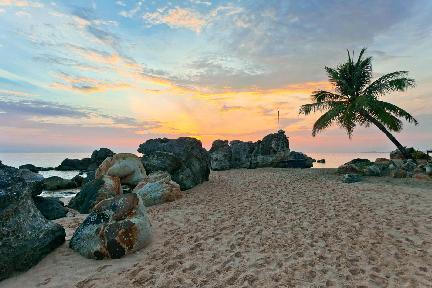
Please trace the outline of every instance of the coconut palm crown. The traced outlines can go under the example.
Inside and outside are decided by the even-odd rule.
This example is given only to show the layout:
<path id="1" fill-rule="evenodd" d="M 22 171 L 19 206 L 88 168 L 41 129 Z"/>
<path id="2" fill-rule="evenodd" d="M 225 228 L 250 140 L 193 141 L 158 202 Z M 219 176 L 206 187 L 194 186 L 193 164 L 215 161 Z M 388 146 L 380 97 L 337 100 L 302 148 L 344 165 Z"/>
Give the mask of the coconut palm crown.
<path id="1" fill-rule="evenodd" d="M 415 83 L 414 79 L 408 78 L 408 71 L 398 71 L 387 74 L 380 77 L 372 82 L 372 57 L 364 57 L 366 48 L 361 50 L 357 61 L 354 60 L 354 51 L 351 55 L 348 50 L 348 61 L 334 68 L 325 67 L 330 82 L 334 87 L 334 92 L 331 92 L 322 90 L 314 91 L 311 96 L 313 103 L 300 106 L 300 114 L 308 115 L 312 112 L 326 112 L 313 124 L 312 135 L 315 136 L 320 132 L 333 124 L 337 124 L 346 130 L 350 139 L 357 125 L 369 127 L 372 123 L 381 130 L 396 146 L 406 158 L 411 158 L 404 148 L 390 132 L 401 132 L 403 125 L 401 118 L 416 125 L 418 124 L 417 120 L 405 110 L 391 103 L 380 100 L 380 97 L 388 93 L 400 91 L 406 91 L 407 88 L 414 87 Z"/>

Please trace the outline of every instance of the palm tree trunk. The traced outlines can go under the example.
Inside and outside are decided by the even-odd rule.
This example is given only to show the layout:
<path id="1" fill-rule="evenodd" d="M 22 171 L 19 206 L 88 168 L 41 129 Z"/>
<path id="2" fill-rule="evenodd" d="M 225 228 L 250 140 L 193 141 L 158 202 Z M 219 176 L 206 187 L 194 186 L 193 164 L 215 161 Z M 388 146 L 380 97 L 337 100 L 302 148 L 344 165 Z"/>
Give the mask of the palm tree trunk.
<path id="1" fill-rule="evenodd" d="M 408 153 L 407 152 L 404 146 L 387 130 L 386 127 L 373 117 L 366 112 L 360 114 L 363 116 L 371 122 L 381 130 L 395 145 L 402 154 L 406 160 L 412 158 L 410 154 Z"/>

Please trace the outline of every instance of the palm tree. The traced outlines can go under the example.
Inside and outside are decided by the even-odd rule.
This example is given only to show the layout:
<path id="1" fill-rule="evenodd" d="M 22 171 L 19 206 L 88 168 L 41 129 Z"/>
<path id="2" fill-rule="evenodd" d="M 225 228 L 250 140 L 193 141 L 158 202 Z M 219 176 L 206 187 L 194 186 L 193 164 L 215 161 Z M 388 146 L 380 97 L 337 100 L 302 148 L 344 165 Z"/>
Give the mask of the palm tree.
<path id="1" fill-rule="evenodd" d="M 418 124 L 417 120 L 407 112 L 401 108 L 388 102 L 382 101 L 378 98 L 388 93 L 398 91 L 404 91 L 410 87 L 414 87 L 415 83 L 414 79 L 408 78 L 408 71 L 398 71 L 384 75 L 372 82 L 372 57 L 363 58 L 366 48 L 361 50 L 358 60 L 354 61 L 354 51 L 351 55 L 348 50 L 348 61 L 334 68 L 325 67 L 330 82 L 334 87 L 334 92 L 330 92 L 322 90 L 314 91 L 311 96 L 313 103 L 300 106 L 300 114 L 308 115 L 312 112 L 320 111 L 325 112 L 314 124 L 312 131 L 314 137 L 323 130 L 336 123 L 346 130 L 350 139 L 354 129 L 357 125 L 369 127 L 372 123 L 381 130 L 396 146 L 406 158 L 412 158 L 407 151 L 390 132 L 398 132 L 402 130 L 403 124 L 400 117 L 411 123 Z"/>

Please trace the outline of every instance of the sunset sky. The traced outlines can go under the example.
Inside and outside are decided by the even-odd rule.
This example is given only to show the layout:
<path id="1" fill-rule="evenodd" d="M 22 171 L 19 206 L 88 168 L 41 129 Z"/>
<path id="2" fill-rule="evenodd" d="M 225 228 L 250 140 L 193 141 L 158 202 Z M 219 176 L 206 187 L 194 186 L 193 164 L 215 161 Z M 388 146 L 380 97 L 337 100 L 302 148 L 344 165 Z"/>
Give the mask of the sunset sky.
<path id="1" fill-rule="evenodd" d="M 54 1 L 0 0 L 0 152 L 24 152 L 88 151 L 100 147 L 109 147 L 117 151 L 135 151 L 139 144 L 150 138 L 190 136 L 199 138 L 208 149 L 214 139 L 256 140 L 277 129 L 277 110 L 281 113 L 280 128 L 287 131 L 293 150 L 325 152 L 350 151 L 389 151 L 395 148 L 376 128 L 358 128 L 350 141 L 345 132 L 336 126 L 315 137 L 310 136 L 312 125 L 317 116 L 298 116 L 299 106 L 308 102 L 311 91 L 322 88 L 330 89 L 323 66 L 334 66 L 346 59 L 346 49 L 358 51 L 363 47 L 368 47 L 368 54 L 374 57 L 374 71 L 376 76 L 397 70 L 408 70 L 417 83 L 416 88 L 384 98 L 411 112 L 421 123 L 416 127 L 406 122 L 404 130 L 395 136 L 405 145 L 426 149 L 432 147 L 432 0 L 409 1 L 386 0 L 366 1 L 288 1 L 224 1 L 202 0 L 176 1 L 139 1 L 133 0 L 111 1 Z"/>

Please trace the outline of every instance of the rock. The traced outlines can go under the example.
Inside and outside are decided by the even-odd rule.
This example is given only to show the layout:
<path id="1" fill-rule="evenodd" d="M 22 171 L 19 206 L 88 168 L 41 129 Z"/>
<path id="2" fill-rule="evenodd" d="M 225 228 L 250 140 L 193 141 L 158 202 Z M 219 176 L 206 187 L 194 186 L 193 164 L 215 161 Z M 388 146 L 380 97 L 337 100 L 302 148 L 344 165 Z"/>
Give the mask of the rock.
<path id="1" fill-rule="evenodd" d="M 213 143 L 211 148 L 209 152 L 210 153 L 211 169 L 216 171 L 229 170 L 231 167 L 231 156 L 232 158 L 231 148 L 227 140 L 215 140 Z"/>
<path id="2" fill-rule="evenodd" d="M 408 176 L 407 171 L 404 170 L 400 168 L 397 168 L 391 172 L 391 176 L 394 178 L 406 178 Z"/>
<path id="3" fill-rule="evenodd" d="M 77 187 L 81 187 L 82 186 L 84 181 L 84 177 L 80 176 L 81 175 L 77 175 L 75 176 L 70 180 L 74 182 L 75 182 Z"/>
<path id="4" fill-rule="evenodd" d="M 77 184 L 73 181 L 68 179 L 64 179 L 60 177 L 56 176 L 52 176 L 47 178 L 45 178 L 43 183 L 43 187 L 45 190 L 52 191 L 64 189 L 70 189 L 77 188 Z"/>
<path id="5" fill-rule="evenodd" d="M 360 182 L 362 179 L 360 175 L 356 174 L 345 174 L 343 177 L 343 182 L 346 183 L 351 183 Z"/>
<path id="6" fill-rule="evenodd" d="M 300 152 L 292 151 L 290 152 L 289 152 L 287 156 L 283 156 L 283 158 L 279 160 L 276 161 L 274 166 L 270 166 L 272 167 L 283 168 L 309 168 L 313 167 L 313 158 L 309 157 L 305 154 Z"/>
<path id="7" fill-rule="evenodd" d="M 85 257 L 95 259 L 102 259 L 107 258 L 116 259 L 144 248 L 150 242 L 151 236 L 151 225 L 147 216 L 146 209 L 142 201 L 138 195 L 134 193 L 130 193 L 114 197 L 103 201 L 97 204 L 93 210 L 75 232 L 70 242 L 70 247 Z"/>
<path id="8" fill-rule="evenodd" d="M 45 197 L 37 196 L 33 198 L 34 201 L 36 206 L 42 214 L 43 216 L 49 220 L 53 220 L 65 217 L 68 212 L 68 208 L 64 207 L 64 203 L 57 198 L 53 197 Z"/>
<path id="9" fill-rule="evenodd" d="M 382 176 L 382 172 L 379 165 L 375 164 L 373 165 L 367 166 L 367 167 L 364 172 L 365 175 L 370 176 Z"/>
<path id="10" fill-rule="evenodd" d="M 405 160 L 403 165 L 400 167 L 408 172 L 413 172 L 417 166 L 417 165 L 413 159 L 407 159 L 409 160 Z"/>
<path id="11" fill-rule="evenodd" d="M 181 137 L 177 139 L 166 139 L 168 138 L 151 139 L 140 145 L 138 151 L 143 154 L 142 161 L 145 168 L 149 173 L 160 171 L 165 171 L 169 173 L 174 181 L 179 184 L 182 190 L 187 190 L 203 182 L 208 180 L 210 172 L 210 158 L 209 154 L 202 146 L 201 142 L 196 139 L 188 137 Z"/>
<path id="12" fill-rule="evenodd" d="M 17 174 L 18 169 L 9 167 L 0 164 L 0 281 L 18 272 L 26 271 L 37 263 L 49 253 L 65 241 L 65 230 L 59 225 L 46 219 L 40 212 L 35 205 L 33 201 L 31 188 L 27 182 Z"/>
<path id="13" fill-rule="evenodd" d="M 141 161 L 135 154 L 127 153 L 120 153 L 105 159 L 96 171 L 95 178 L 97 179 L 105 175 L 119 177 L 121 184 L 135 186 L 143 179 L 146 174 L 146 172 Z"/>
<path id="14" fill-rule="evenodd" d="M 42 193 L 44 181 L 44 177 L 43 176 L 39 174 L 26 169 L 20 169 L 16 172 L 19 176 L 19 177 L 23 178 L 29 187 L 31 191 L 32 196 L 34 196 L 38 195 Z"/>
<path id="15" fill-rule="evenodd" d="M 245 142 L 238 140 L 234 140 L 230 142 L 230 143 L 232 155 L 231 166 L 231 168 L 252 168 L 251 165 L 252 160 L 253 156 L 252 155 L 254 151 L 256 146 L 255 143 L 248 141 L 250 142 Z"/>
<path id="16" fill-rule="evenodd" d="M 261 141 L 257 141 L 255 150 L 254 151 L 254 155 L 263 155 L 261 156 L 270 155 L 274 155 L 280 152 L 289 152 L 290 150 L 289 145 L 289 141 L 285 134 L 285 130 L 280 130 L 276 133 L 273 133 L 265 136 Z"/>
<path id="17" fill-rule="evenodd" d="M 66 158 L 66 159 L 62 161 L 60 165 L 56 168 L 56 170 L 63 171 L 76 171 L 74 170 L 82 171 L 86 171 L 91 163 L 91 159 L 90 158 L 76 159 L 72 159 Z"/>
<path id="18" fill-rule="evenodd" d="M 432 163 L 430 164 L 425 165 L 425 171 L 427 175 L 432 176 Z"/>
<path id="19" fill-rule="evenodd" d="M 363 174 L 365 169 L 369 166 L 373 164 L 370 160 L 366 159 L 361 159 L 357 158 L 350 161 L 338 167 L 337 172 L 337 173 L 342 174 Z"/>
<path id="20" fill-rule="evenodd" d="M 409 148 L 405 148 L 407 153 L 411 156 L 412 159 L 416 160 L 421 159 L 429 160 L 432 158 L 425 153 L 421 151 L 417 150 L 412 147 Z M 401 152 L 397 149 L 390 153 L 390 159 L 398 159 L 403 160 L 405 159 Z"/>
<path id="21" fill-rule="evenodd" d="M 93 151 L 90 158 L 92 163 L 89 165 L 88 170 L 96 170 L 105 159 L 109 157 L 113 157 L 115 154 L 114 152 L 107 148 L 101 148 Z"/>
<path id="22" fill-rule="evenodd" d="M 93 180 L 85 184 L 84 185 L 76 196 L 69 201 L 68 207 L 76 210 L 83 214 L 89 213 L 93 208 L 96 205 L 103 200 L 123 194 L 122 188 L 118 177 L 110 176 L 105 175 L 98 179 Z"/>
<path id="23" fill-rule="evenodd" d="M 30 164 L 27 164 L 19 166 L 19 169 L 26 169 L 32 172 L 36 173 L 40 171 L 41 169 L 41 167 L 37 167 L 34 165 Z"/>
<path id="24" fill-rule="evenodd" d="M 146 176 L 144 180 L 137 185 L 133 191 L 135 193 L 142 199 L 145 206 L 147 207 L 167 202 L 175 201 L 183 196 L 183 192 L 181 192 L 179 184 L 171 180 L 171 175 L 164 171 L 159 171 Z"/>
<path id="25" fill-rule="evenodd" d="M 326 163 L 326 160 L 324 159 L 320 159 L 315 162 L 319 163 Z"/>

